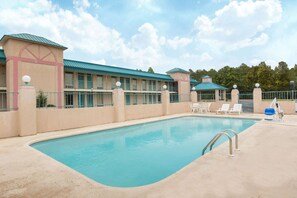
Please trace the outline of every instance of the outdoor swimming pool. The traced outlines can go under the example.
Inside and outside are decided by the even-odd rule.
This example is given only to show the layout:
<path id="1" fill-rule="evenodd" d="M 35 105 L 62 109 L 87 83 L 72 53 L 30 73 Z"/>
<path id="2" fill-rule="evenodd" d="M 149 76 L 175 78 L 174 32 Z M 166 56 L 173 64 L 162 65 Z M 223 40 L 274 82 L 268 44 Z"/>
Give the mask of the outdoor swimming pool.
<path id="1" fill-rule="evenodd" d="M 258 120 L 224 118 L 202 117 L 182 117 L 177 118 L 113 129 L 103 131 L 61 138 L 44 141 L 32 144 L 31 146 L 88 177 L 98 182 L 109 186 L 120 187 L 135 187 L 150 184 L 161 180 L 174 173 L 201 156 L 201 151 L 205 146 L 213 137 L 217 133 L 225 129 L 233 129 L 239 133 L 253 125 Z M 216 143 L 216 146 L 227 140 L 227 138 L 223 137 Z M 226 156 L 228 151 L 226 149 Z"/>

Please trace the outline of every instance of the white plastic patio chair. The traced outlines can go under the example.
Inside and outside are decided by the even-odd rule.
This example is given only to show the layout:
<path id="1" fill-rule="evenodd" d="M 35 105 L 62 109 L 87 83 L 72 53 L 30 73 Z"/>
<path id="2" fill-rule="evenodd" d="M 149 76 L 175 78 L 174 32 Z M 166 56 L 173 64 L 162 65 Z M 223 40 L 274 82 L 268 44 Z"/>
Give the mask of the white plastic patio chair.
<path id="1" fill-rule="evenodd" d="M 228 111 L 230 106 L 229 104 L 223 104 L 221 108 L 219 108 L 216 112 L 216 114 L 221 113 L 225 113 L 225 115 Z"/>
<path id="2" fill-rule="evenodd" d="M 234 104 L 233 109 L 232 107 L 229 111 L 229 113 L 236 113 L 240 114 L 242 110 L 242 104 Z"/>
<path id="3" fill-rule="evenodd" d="M 200 104 L 198 103 L 193 103 L 192 106 L 192 110 L 193 114 L 194 112 L 198 112 L 200 108 Z"/>

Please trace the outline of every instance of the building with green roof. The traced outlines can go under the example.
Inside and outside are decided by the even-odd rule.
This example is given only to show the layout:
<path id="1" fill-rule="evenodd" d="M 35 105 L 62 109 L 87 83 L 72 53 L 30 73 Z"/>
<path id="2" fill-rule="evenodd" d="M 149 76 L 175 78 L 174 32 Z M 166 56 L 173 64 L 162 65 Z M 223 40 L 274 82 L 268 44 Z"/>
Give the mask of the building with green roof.
<path id="1" fill-rule="evenodd" d="M 0 76 L 0 91 L 13 92 L 18 92 L 18 88 L 21 76 L 29 74 L 32 78 L 32 84 L 39 90 L 46 92 L 65 92 L 64 98 L 59 95 L 58 101 L 58 105 L 70 107 L 77 106 L 81 107 L 100 106 L 106 103 L 106 96 L 103 95 L 111 94 L 114 88 L 116 88 L 116 82 L 121 82 L 121 87 L 125 92 L 126 104 L 138 104 L 136 103 L 148 104 L 159 103 L 161 99 L 161 92 L 165 86 L 172 94 L 190 95 L 190 89 L 197 84 L 196 80 L 190 78 L 190 73 L 180 68 L 174 68 L 168 71 L 167 74 L 153 73 L 125 68 L 67 59 L 63 59 L 63 52 L 67 47 L 43 37 L 25 33 L 19 34 L 11 34 L 2 36 L 0 42 L 0 46 L 4 49 L 0 49 L 0 72 L 3 77 Z M 89 92 L 100 94 L 95 97 L 91 97 Z M 6 73 L 15 74 L 11 76 L 6 76 Z M 15 70 L 22 64 L 22 69 Z"/>
<path id="2" fill-rule="evenodd" d="M 228 90 L 228 88 L 222 86 L 214 83 L 212 82 L 212 78 L 209 76 L 203 76 L 202 78 L 202 82 L 199 84 L 193 87 L 192 90 L 197 92 L 198 94 L 198 101 L 206 101 L 204 100 L 210 101 L 214 100 L 215 101 L 224 100 L 225 102 L 226 98 L 226 90 Z"/>

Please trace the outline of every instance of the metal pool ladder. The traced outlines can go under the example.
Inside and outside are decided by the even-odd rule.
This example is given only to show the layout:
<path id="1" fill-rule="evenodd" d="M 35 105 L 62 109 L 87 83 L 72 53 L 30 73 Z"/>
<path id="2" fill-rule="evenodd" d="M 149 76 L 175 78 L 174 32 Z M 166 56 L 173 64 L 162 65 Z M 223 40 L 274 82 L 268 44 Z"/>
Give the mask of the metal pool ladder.
<path id="1" fill-rule="evenodd" d="M 235 136 L 235 149 L 238 150 L 239 150 L 238 147 L 238 135 L 234 130 L 230 129 L 226 129 L 226 130 L 220 132 L 216 135 L 214 137 L 204 148 L 202 152 L 202 155 L 204 155 L 207 148 L 210 147 L 210 151 L 211 151 L 214 145 L 219 138 L 224 135 L 228 137 L 229 141 L 229 156 L 234 156 L 233 154 L 232 137 L 227 133 L 229 132 L 233 133 Z"/>

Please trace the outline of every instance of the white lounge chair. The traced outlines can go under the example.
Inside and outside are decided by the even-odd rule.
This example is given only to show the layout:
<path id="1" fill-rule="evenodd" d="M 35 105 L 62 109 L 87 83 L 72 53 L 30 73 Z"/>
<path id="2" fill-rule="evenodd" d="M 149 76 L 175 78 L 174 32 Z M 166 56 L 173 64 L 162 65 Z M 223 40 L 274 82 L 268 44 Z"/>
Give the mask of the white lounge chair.
<path id="1" fill-rule="evenodd" d="M 193 113 L 196 112 L 198 112 L 200 107 L 200 104 L 198 103 L 193 103 L 192 105 L 192 109 L 191 109 Z"/>
<path id="2" fill-rule="evenodd" d="M 234 104 L 233 109 L 232 107 L 229 111 L 229 113 L 236 113 L 240 114 L 242 110 L 242 104 Z"/>
<path id="3" fill-rule="evenodd" d="M 210 112 L 210 109 L 211 103 L 208 103 L 207 112 Z"/>
<path id="4" fill-rule="evenodd" d="M 230 105 L 228 104 L 223 104 L 221 108 L 220 108 L 216 111 L 217 115 L 218 113 L 222 113 L 222 112 L 226 114 L 228 112 Z"/>

